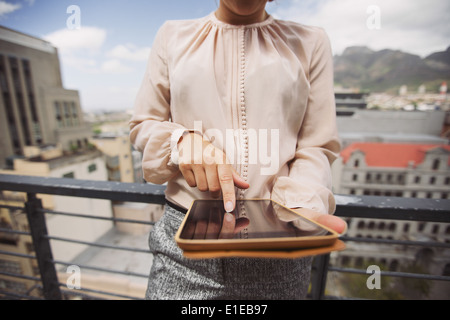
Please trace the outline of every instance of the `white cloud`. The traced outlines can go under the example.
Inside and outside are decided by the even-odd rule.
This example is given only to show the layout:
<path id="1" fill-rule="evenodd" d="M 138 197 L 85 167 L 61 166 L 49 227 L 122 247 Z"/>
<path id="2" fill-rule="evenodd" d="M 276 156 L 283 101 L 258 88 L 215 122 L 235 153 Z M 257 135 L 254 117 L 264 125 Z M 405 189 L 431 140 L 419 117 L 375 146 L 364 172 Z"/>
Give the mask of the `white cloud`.
<path id="1" fill-rule="evenodd" d="M 150 47 L 139 48 L 132 44 L 129 44 L 125 45 L 118 45 L 108 52 L 108 56 L 112 58 L 122 59 L 131 61 L 135 61 L 139 62 L 141 61 L 145 61 L 148 59 L 151 49 Z"/>
<path id="2" fill-rule="evenodd" d="M 149 56 L 151 48 L 147 47 L 139 47 L 133 44 L 114 44 L 109 48 L 112 39 L 108 38 L 106 30 L 94 27 L 83 26 L 80 30 L 61 29 L 43 37 L 59 49 L 65 83 L 69 87 L 80 91 L 84 110 L 109 110 L 130 108 L 132 105 Z"/>
<path id="3" fill-rule="evenodd" d="M 121 61 L 117 59 L 112 59 L 106 61 L 102 63 L 101 70 L 104 72 L 111 74 L 121 74 L 128 73 L 132 71 L 132 69 L 124 65 L 123 65 Z"/>
<path id="4" fill-rule="evenodd" d="M 450 11 L 450 1 L 446 0 L 413 1 L 403 0 L 296 0 L 291 0 L 288 4 L 284 3 L 273 6 L 274 16 L 283 19 L 296 21 L 304 24 L 321 26 L 325 29 L 330 37 L 334 52 L 340 54 L 346 47 L 354 45 L 365 45 L 373 49 L 378 50 L 387 48 L 400 50 L 424 56 L 432 52 L 443 50 L 450 45 L 450 21 L 447 16 Z M 371 15 L 366 11 L 371 4 L 377 6 L 380 10 L 380 29 L 370 30 L 367 26 L 367 21 Z"/>
<path id="5" fill-rule="evenodd" d="M 0 1 L 0 17 L 2 17 L 17 10 L 21 8 L 21 5 L 19 4 L 12 4 L 5 1 Z"/>
<path id="6" fill-rule="evenodd" d="M 129 86 L 125 86 L 120 83 L 113 84 L 102 84 L 101 85 L 91 84 L 83 88 L 81 96 L 84 111 L 101 111 L 124 110 L 132 108 L 138 91 L 138 87 Z"/>
<path id="7" fill-rule="evenodd" d="M 73 30 L 67 29 L 62 29 L 54 32 L 43 37 L 58 48 L 60 52 L 65 53 L 73 53 L 74 51 L 85 50 L 92 53 L 97 52 L 103 45 L 106 39 L 106 30 L 95 27 L 81 27 L 83 28 Z"/>

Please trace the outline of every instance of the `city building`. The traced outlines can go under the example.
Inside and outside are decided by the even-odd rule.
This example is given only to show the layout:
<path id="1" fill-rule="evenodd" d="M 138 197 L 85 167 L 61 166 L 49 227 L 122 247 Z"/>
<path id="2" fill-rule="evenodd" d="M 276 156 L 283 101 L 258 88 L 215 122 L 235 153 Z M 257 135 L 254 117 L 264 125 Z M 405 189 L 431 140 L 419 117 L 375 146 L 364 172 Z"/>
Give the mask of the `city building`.
<path id="1" fill-rule="evenodd" d="M 383 143 L 352 143 L 341 152 L 341 156 L 333 166 L 334 183 L 333 188 L 335 193 L 342 195 L 365 195 L 384 196 L 387 202 L 393 197 L 427 198 L 434 199 L 448 199 L 450 195 L 450 146 L 442 144 L 431 145 L 413 144 Z M 441 248 L 422 246 L 388 246 L 381 243 L 373 244 L 350 243 L 345 251 L 337 255 L 335 263 L 359 268 L 368 263 L 375 264 L 392 271 L 404 271 L 410 268 L 418 268 L 434 274 L 447 274 L 450 267 L 450 250 L 446 248 Z M 362 218 L 351 218 L 347 220 L 348 228 L 346 236 L 358 238 L 423 241 L 450 243 L 450 224 L 395 220 L 382 220 Z"/>
<path id="2" fill-rule="evenodd" d="M 413 144 L 448 144 L 449 139 L 442 135 L 445 124 L 446 112 L 442 110 L 426 111 L 379 110 L 354 109 L 350 114 L 338 114 L 337 119 L 337 125 L 340 138 L 344 148 L 353 143 L 363 143 L 367 142 L 386 143 Z"/>
<path id="3" fill-rule="evenodd" d="M 90 142 L 105 155 L 107 172 L 109 181 L 113 181 L 129 183 L 143 183 L 141 153 L 135 150 L 131 144 L 127 133 L 102 133 L 97 135 L 90 139 Z M 112 202 L 114 217 L 120 219 L 125 219 L 130 216 L 133 216 L 135 220 L 150 221 L 157 221 L 163 215 L 163 207 L 159 205 L 139 203 L 123 202 Z M 144 234 L 150 232 L 150 227 L 129 223 L 118 222 L 115 226 L 119 231 L 129 234 Z"/>
<path id="4" fill-rule="evenodd" d="M 340 89 L 335 92 L 336 111 L 338 116 L 348 116 L 353 115 L 356 110 L 362 110 L 367 108 L 367 100 L 366 100 L 370 93 L 365 92 L 361 92 L 353 90 L 346 90 Z"/>
<path id="5" fill-rule="evenodd" d="M 90 139 L 91 143 L 105 155 L 108 172 L 108 180 L 112 181 L 129 182 L 135 182 L 135 175 L 133 163 L 132 147 L 129 138 L 127 134 L 98 134 Z"/>
<path id="6" fill-rule="evenodd" d="M 335 170 L 340 171 L 340 179 L 335 179 L 335 192 L 339 194 L 372 195 L 377 195 L 405 197 L 447 199 L 450 195 L 450 146 L 443 145 L 400 144 L 392 143 L 353 143 L 341 152 L 341 157 L 337 162 Z"/>
<path id="7" fill-rule="evenodd" d="M 13 161 L 13 167 L 6 170 L 0 170 L 0 174 L 6 174 L 73 178 L 78 179 L 103 181 L 107 179 L 107 173 L 104 158 L 100 151 L 93 149 L 67 155 L 66 156 L 61 148 L 43 149 L 42 153 L 36 154 L 36 147 L 26 147 L 25 153 L 34 155 L 27 158 L 18 158 Z M 95 241 L 109 231 L 113 226 L 113 222 L 109 220 L 97 220 L 82 219 L 66 216 L 47 214 L 46 218 L 48 232 L 50 236 L 77 239 L 85 241 Z M 30 236 L 12 233 L 0 232 L 0 250 L 17 253 L 20 257 L 0 254 L 0 270 L 32 277 L 38 275 L 37 261 L 33 259 L 22 259 L 20 255 L 34 255 L 34 249 Z M 68 212 L 76 214 L 84 214 L 89 213 L 101 218 L 111 218 L 113 214 L 110 201 L 99 199 L 88 199 L 63 196 L 37 195 L 42 200 L 43 209 L 58 212 Z M 10 207 L 0 209 L 0 215 L 1 227 L 5 229 L 25 232 L 29 231 L 26 214 L 20 208 L 24 206 L 26 195 L 22 193 L 1 191 L 0 196 L 0 204 Z M 87 249 L 87 245 L 77 244 L 69 244 L 64 241 L 51 241 L 52 251 L 56 260 L 71 261 Z M 18 292 L 33 291 L 34 281 L 1 275 L 0 280 L 0 286 L 4 288 L 14 290 Z M 34 150 L 26 150 L 30 148 Z"/>
<path id="8" fill-rule="evenodd" d="M 47 41 L 0 26 L 0 168 L 10 165 L 6 160 L 16 156 L 23 156 L 25 146 L 37 146 L 60 145 L 64 151 L 70 151 L 87 146 L 91 133 L 91 129 L 84 121 L 78 92 L 74 90 L 68 90 L 63 87 L 58 50 Z"/>
<path id="9" fill-rule="evenodd" d="M 63 88 L 58 52 L 56 48 L 46 41 L 0 26 L 0 174 L 9 174 L 94 180 L 108 180 L 104 155 L 89 142 L 92 132 L 90 125 L 84 122 L 78 91 Z M 95 241 L 115 226 L 111 220 L 100 220 L 74 219 L 73 217 L 47 214 L 47 228 L 51 236 L 83 239 L 85 241 Z M 70 197 L 38 195 L 45 210 L 68 212 L 79 214 L 90 213 L 102 218 L 110 218 L 114 215 L 110 201 L 98 199 L 81 199 Z M 27 220 L 23 210 L 15 209 L 23 207 L 26 198 L 25 194 L 2 191 L 0 195 L 0 203 L 8 207 L 0 209 L 0 224 L 3 229 L 19 231 L 29 231 Z M 15 233 L 1 232 L 0 237 L 0 248 L 21 255 L 33 254 L 33 248 L 30 236 Z M 37 266 L 35 259 L 22 259 L 9 255 L 0 255 L 0 269 L 30 277 L 36 276 Z M 68 244 L 63 241 L 51 241 L 54 258 L 69 261 L 80 255 L 88 246 L 77 244 Z M 28 279 L 19 279 L 2 275 L 0 279 L 0 286 L 4 288 L 20 288 L 19 292 L 33 290 L 34 282 Z"/>

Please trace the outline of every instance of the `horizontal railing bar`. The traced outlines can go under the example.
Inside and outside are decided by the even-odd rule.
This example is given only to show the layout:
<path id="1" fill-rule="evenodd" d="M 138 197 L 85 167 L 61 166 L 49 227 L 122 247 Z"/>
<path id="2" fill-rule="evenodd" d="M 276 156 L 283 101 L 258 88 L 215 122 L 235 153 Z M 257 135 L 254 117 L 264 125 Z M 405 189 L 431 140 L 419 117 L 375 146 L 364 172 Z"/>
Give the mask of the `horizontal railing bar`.
<path id="1" fill-rule="evenodd" d="M 116 246 L 85 241 L 70 239 L 61 237 L 51 236 L 44 236 L 42 237 L 51 240 L 62 241 L 80 244 L 99 247 L 113 249 L 129 251 L 136 252 L 146 253 L 150 253 L 150 249 L 141 249 L 129 247 Z"/>
<path id="2" fill-rule="evenodd" d="M 148 203 L 165 204 L 165 186 L 160 185 L 116 182 L 110 181 L 100 181 L 63 178 L 41 177 L 2 174 L 1 174 L 0 175 L 0 190 L 7 190 L 21 192 L 79 197 L 105 199 L 115 201 L 126 201 Z"/>
<path id="3" fill-rule="evenodd" d="M 82 269 L 87 269 L 91 270 L 100 271 L 111 273 L 133 276 L 139 277 L 148 278 L 148 273 L 147 275 L 143 274 L 125 271 L 113 270 L 105 268 L 90 266 L 79 264 L 75 262 L 68 263 L 66 262 L 56 260 L 52 260 L 53 263 L 58 264 L 69 266 L 71 265 L 75 265 L 81 268 Z"/>
<path id="4" fill-rule="evenodd" d="M 342 236 L 339 238 L 343 241 L 350 241 L 362 243 L 372 243 L 385 244 L 394 245 L 419 246 L 433 247 L 446 248 L 450 248 L 450 243 L 439 242 L 429 241 L 414 241 L 404 240 L 382 239 L 372 238 L 352 237 Z"/>
<path id="5" fill-rule="evenodd" d="M 336 215 L 342 217 L 351 217 L 393 220 L 418 221 L 441 222 L 450 223 L 450 199 L 432 199 L 416 198 L 396 197 L 374 196 L 350 196 L 336 195 L 336 199 L 338 203 L 336 206 Z"/>
<path id="6" fill-rule="evenodd" d="M 105 299 L 80 292 L 79 289 L 66 289 L 62 288 L 60 289 L 63 294 L 76 296 L 78 297 L 87 298 L 91 300 L 105 300 Z M 60 284 L 61 287 L 64 284 Z"/>
<path id="7" fill-rule="evenodd" d="M 433 280 L 446 281 L 450 281 L 450 277 L 448 276 L 444 276 L 424 274 L 411 273 L 392 271 L 380 271 L 380 276 L 400 277 L 418 279 Z M 329 266 L 328 271 L 342 272 L 360 274 L 364 274 L 368 275 L 366 270 L 350 268 L 345 268 Z"/>
<path id="8" fill-rule="evenodd" d="M 63 289 L 62 291 L 67 293 L 71 293 L 72 294 L 77 295 L 79 290 L 83 291 L 105 295 L 114 296 L 120 298 L 124 298 L 134 300 L 143 300 L 142 298 L 134 297 L 115 293 L 109 292 L 94 289 L 84 288 L 77 289 L 79 288 L 75 289 Z M 66 284 L 60 283 L 60 287 L 65 287 L 67 288 Z M 100 300 L 105 298 L 97 297 L 93 297 Z M 92 297 L 88 295 L 84 294 L 83 295 L 85 296 Z"/>
<path id="9" fill-rule="evenodd" d="M 41 213 L 46 213 L 51 214 L 68 216 L 84 218 L 93 219 L 106 220 L 118 222 L 131 223 L 150 225 L 154 225 L 156 223 L 154 222 L 148 221 L 144 221 L 129 219 L 118 218 L 112 217 L 102 217 L 90 215 L 79 214 L 64 212 L 57 211 L 44 209 L 38 209 L 37 211 Z"/>
<path id="10" fill-rule="evenodd" d="M 8 205 L 0 204 L 0 208 L 2 208 L 12 210 L 20 210 L 24 211 L 26 209 L 23 207 L 18 206 L 14 206 Z"/>
<path id="11" fill-rule="evenodd" d="M 13 273 L 2 271 L 0 271 L 0 274 L 3 275 L 11 277 L 21 278 L 23 279 L 35 281 L 41 281 L 41 279 L 37 277 L 25 275 Z"/>
<path id="12" fill-rule="evenodd" d="M 30 236 L 31 235 L 30 232 L 23 231 L 17 230 L 12 229 L 0 228 L 0 232 L 8 233 L 13 234 L 26 235 Z"/>
<path id="13" fill-rule="evenodd" d="M 36 259 L 36 256 L 27 254 L 14 252 L 8 251 L 0 250 L 0 254 L 13 256 L 18 257 L 26 258 L 31 259 Z"/>
<path id="14" fill-rule="evenodd" d="M 4 295 L 4 297 L 10 297 L 26 299 L 33 300 L 44 300 L 44 299 L 37 297 L 26 295 L 15 293 L 7 291 L 0 290 L 0 295 Z"/>

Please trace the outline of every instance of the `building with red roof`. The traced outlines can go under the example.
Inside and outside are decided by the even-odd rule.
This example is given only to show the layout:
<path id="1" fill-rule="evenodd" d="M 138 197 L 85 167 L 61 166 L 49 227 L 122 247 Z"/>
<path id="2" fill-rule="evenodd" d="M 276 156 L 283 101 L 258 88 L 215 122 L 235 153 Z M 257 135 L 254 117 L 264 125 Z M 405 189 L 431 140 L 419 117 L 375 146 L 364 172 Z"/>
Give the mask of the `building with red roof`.
<path id="1" fill-rule="evenodd" d="M 335 183 L 335 192 L 341 194 L 376 195 L 427 198 L 449 198 L 450 190 L 450 145 L 444 145 L 381 143 L 352 143 L 341 152 L 340 171 L 340 181 Z"/>
<path id="2" fill-rule="evenodd" d="M 389 197 L 406 197 L 446 199 L 450 198 L 450 146 L 443 144 L 363 143 L 356 142 L 343 149 L 341 156 L 333 166 L 333 186 L 337 201 L 358 201 L 357 197 L 339 195 L 384 196 L 383 201 L 389 201 Z M 373 245 L 362 243 L 350 243 L 344 252 L 339 253 L 336 263 L 358 268 L 363 268 L 365 262 L 381 266 L 389 270 L 393 271 L 419 263 L 426 270 L 436 270 L 432 272 L 442 272 L 447 267 L 450 255 L 450 250 L 437 250 L 433 248 L 408 246 L 395 246 L 379 244 Z M 367 238 L 423 241 L 425 239 L 436 242 L 450 242 L 450 224 L 431 223 L 422 221 L 394 220 L 375 219 L 369 218 L 350 218 L 346 219 L 348 226 L 346 237 Z"/>

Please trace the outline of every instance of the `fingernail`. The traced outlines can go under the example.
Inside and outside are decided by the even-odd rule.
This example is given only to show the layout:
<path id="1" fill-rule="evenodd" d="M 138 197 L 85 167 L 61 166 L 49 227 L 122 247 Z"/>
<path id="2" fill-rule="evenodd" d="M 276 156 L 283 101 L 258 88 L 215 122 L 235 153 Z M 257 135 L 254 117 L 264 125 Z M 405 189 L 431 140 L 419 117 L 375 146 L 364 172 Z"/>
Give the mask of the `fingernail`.
<path id="1" fill-rule="evenodd" d="M 234 220 L 234 216 L 230 213 L 227 212 L 225 215 L 225 220 L 228 222 L 232 222 Z"/>
<path id="2" fill-rule="evenodd" d="M 233 203 L 231 201 L 227 201 L 229 202 L 226 202 L 225 207 L 226 212 L 228 212 L 228 213 L 233 211 L 234 207 L 233 209 Z"/>

